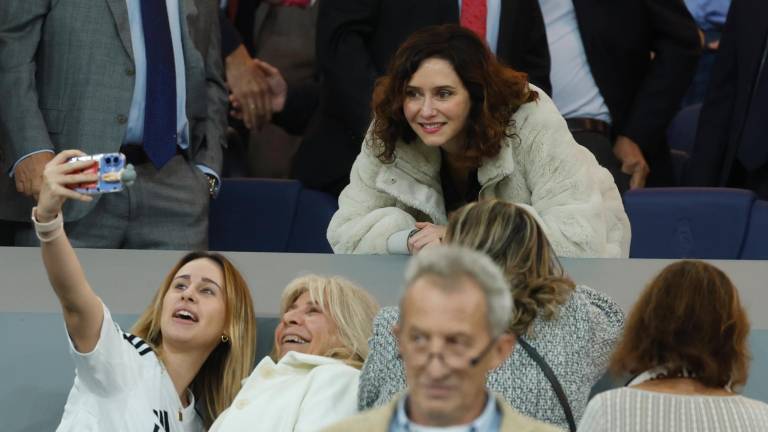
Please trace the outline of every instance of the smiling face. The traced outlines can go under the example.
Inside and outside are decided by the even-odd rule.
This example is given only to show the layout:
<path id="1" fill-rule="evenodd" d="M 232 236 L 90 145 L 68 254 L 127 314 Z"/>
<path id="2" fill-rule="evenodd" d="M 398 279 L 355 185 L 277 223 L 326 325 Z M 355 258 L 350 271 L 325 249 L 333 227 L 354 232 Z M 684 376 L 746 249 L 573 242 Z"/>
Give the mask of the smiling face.
<path id="1" fill-rule="evenodd" d="M 467 120 L 471 105 L 470 95 L 451 64 L 446 60 L 438 58 L 429 58 L 423 61 L 408 83 L 403 104 L 403 109 L 406 120 L 417 135 L 426 145 L 440 147 L 451 153 L 458 153 L 463 150 L 465 137 Z"/>
<path id="2" fill-rule="evenodd" d="M 161 329 L 164 345 L 172 344 L 194 349 L 213 349 L 220 341 L 221 336 L 225 333 L 226 317 L 226 308 L 223 271 L 213 260 L 202 258 L 188 262 L 177 271 L 163 299 L 161 322 Z"/>
<path id="3" fill-rule="evenodd" d="M 284 313 L 275 331 L 275 344 L 278 358 L 282 358 L 285 353 L 292 351 L 316 355 L 324 355 L 333 348 L 342 346 L 338 334 L 338 329 L 332 318 L 311 300 L 309 292 L 305 291 L 293 301 Z"/>

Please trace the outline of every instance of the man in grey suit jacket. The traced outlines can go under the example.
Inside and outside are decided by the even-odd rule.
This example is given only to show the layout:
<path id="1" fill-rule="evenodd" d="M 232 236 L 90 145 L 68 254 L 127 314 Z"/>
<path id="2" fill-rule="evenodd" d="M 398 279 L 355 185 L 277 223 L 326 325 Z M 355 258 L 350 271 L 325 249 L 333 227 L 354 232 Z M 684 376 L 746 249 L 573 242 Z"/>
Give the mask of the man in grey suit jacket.
<path id="1" fill-rule="evenodd" d="M 3 0 L 0 4 L 0 137 L 5 156 L 0 163 L 0 220 L 28 221 L 33 201 L 39 191 L 43 167 L 55 152 L 75 147 L 89 154 L 124 151 L 137 167 L 138 179 L 134 186 L 119 193 L 106 194 L 90 203 L 68 203 L 64 210 L 67 231 L 76 247 L 206 249 L 208 201 L 217 186 L 226 121 L 227 102 L 221 63 L 217 2 L 201 0 L 165 0 L 168 18 L 165 43 L 172 44 L 173 60 L 166 55 L 163 60 L 174 64 L 176 91 L 176 154 L 161 164 L 149 162 L 142 148 L 145 106 L 157 95 L 146 91 L 148 70 L 146 19 L 142 21 L 142 0 Z M 29 245 L 36 243 L 31 228 L 16 233 L 16 244 Z"/>

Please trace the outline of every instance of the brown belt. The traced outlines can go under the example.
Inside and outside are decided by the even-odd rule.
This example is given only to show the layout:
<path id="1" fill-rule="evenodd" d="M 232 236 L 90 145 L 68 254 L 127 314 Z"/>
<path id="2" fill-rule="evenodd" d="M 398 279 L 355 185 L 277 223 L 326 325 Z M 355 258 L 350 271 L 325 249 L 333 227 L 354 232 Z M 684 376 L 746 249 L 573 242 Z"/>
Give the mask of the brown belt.
<path id="1" fill-rule="evenodd" d="M 600 120 L 589 118 L 567 118 L 566 120 L 568 127 L 571 132 L 592 132 L 610 136 L 610 125 L 606 122 Z"/>

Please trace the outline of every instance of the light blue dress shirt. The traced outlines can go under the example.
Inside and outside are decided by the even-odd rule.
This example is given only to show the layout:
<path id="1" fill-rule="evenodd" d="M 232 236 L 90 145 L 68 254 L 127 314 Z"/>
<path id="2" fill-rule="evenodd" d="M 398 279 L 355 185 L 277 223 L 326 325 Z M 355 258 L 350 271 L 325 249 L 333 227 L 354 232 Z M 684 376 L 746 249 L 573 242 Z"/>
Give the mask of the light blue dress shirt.
<path id="1" fill-rule="evenodd" d="M 731 0 L 685 0 L 685 4 L 695 21 L 698 27 L 705 31 L 716 30 L 720 30 L 723 26 L 726 20 Z"/>
<path id="2" fill-rule="evenodd" d="M 502 415 L 494 396 L 486 392 L 486 405 L 480 416 L 470 423 L 465 425 L 461 425 L 443 428 L 436 428 L 420 426 L 413 423 L 408 417 L 406 410 L 407 395 L 399 399 L 395 414 L 390 422 L 389 432 L 417 432 L 423 430 L 438 431 L 443 430 L 470 432 L 495 432 L 500 430 Z"/>
<path id="3" fill-rule="evenodd" d="M 142 22 L 140 0 L 125 0 L 128 12 L 135 71 L 135 84 L 123 144 L 141 144 L 143 140 L 144 118 L 146 99 L 147 70 L 145 44 Z M 189 125 L 186 113 L 186 85 L 185 64 L 183 50 L 179 4 L 178 0 L 164 0 L 166 4 L 174 54 L 174 59 L 176 86 L 177 135 L 178 139 L 177 145 L 182 149 L 187 149 L 189 145 Z M 12 177 L 18 163 L 31 155 L 42 152 L 52 152 L 49 150 L 41 150 L 26 155 L 18 160 L 11 169 L 10 173 Z M 214 175 L 218 178 L 218 174 L 205 165 L 197 165 L 204 173 Z"/>
<path id="4" fill-rule="evenodd" d="M 486 29 L 486 40 L 491 51 L 496 54 L 498 43 L 498 38 L 501 16 L 501 0 L 487 0 Z M 459 0 L 459 14 L 461 10 L 461 0 Z"/>

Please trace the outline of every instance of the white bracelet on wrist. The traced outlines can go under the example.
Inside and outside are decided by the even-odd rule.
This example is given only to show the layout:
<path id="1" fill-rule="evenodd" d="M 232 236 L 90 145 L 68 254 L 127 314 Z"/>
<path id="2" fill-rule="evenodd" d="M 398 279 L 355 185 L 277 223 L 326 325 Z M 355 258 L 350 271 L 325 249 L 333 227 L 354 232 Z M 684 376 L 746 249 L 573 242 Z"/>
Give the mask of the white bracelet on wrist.
<path id="1" fill-rule="evenodd" d="M 35 230 L 36 235 L 41 242 L 50 242 L 56 239 L 64 232 L 63 227 L 63 219 L 62 214 L 60 211 L 54 219 L 48 222 L 42 223 L 37 220 L 36 215 L 37 207 L 33 207 L 31 217 Z"/>

